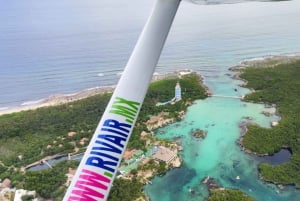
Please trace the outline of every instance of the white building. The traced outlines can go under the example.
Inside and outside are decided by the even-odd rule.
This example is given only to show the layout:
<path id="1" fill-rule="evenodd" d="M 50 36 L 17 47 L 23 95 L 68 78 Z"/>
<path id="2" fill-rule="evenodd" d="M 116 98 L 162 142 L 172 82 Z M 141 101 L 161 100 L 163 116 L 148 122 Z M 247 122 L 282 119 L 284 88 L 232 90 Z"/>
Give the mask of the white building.
<path id="1" fill-rule="evenodd" d="M 178 81 L 175 87 L 175 100 L 177 101 L 181 100 L 181 88 L 179 83 Z"/>
<path id="2" fill-rule="evenodd" d="M 34 191 L 28 191 L 23 189 L 19 189 L 15 191 L 15 194 L 14 201 L 22 201 L 22 196 L 27 195 L 32 195 L 34 197 L 36 196 L 36 192 Z"/>
<path id="3" fill-rule="evenodd" d="M 15 189 L 11 189 L 11 181 L 8 178 L 4 179 L 1 183 L 1 178 L 0 181 L 0 201 L 11 201 L 12 197 L 13 198 L 15 191 Z"/>

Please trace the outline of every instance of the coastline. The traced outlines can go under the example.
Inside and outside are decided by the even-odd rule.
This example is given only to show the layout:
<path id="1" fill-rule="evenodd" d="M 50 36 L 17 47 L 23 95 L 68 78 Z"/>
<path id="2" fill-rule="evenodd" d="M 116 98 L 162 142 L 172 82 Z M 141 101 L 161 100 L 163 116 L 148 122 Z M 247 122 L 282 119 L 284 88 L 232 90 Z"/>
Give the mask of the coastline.
<path id="1" fill-rule="evenodd" d="M 272 64 L 271 68 L 276 66 L 280 64 L 284 64 L 292 62 L 300 59 L 300 56 L 285 56 L 279 55 L 281 56 L 276 56 L 266 57 L 265 60 L 259 61 L 252 61 L 244 62 L 240 65 L 237 65 L 242 67 L 240 68 L 250 67 L 251 65 L 249 64 L 255 65 L 255 67 L 260 67 L 261 64 L 265 64 L 267 65 L 262 67 L 268 67 L 267 64 Z M 283 183 L 276 183 L 272 182 L 272 180 L 261 177 L 261 174 L 259 174 L 260 178 L 258 179 L 264 183 L 268 183 L 277 184 L 280 189 L 284 188 L 287 185 L 292 185 L 289 183 L 290 184 L 279 185 Z M 246 154 L 253 154 L 257 156 L 259 155 L 253 152 L 249 153 L 245 150 L 241 150 L 243 149 L 240 150 Z M 239 138 L 239 141 L 247 131 L 245 130 Z M 240 74 L 239 69 L 236 69 L 236 72 L 233 74 Z M 276 110 L 276 115 L 278 115 L 278 109 L 274 104 L 274 106 Z M 247 127 L 249 124 L 248 123 L 244 125 L 241 126 L 246 126 L 243 128 L 247 129 Z M 265 154 L 269 156 L 271 154 Z M 250 93 L 253 93 L 253 91 L 251 92 L 250 90 Z M 238 179 L 236 180 L 239 180 L 239 177 L 237 177 Z M 266 155 L 262 155 L 260 156 L 264 156 Z M 241 177 L 242 179 L 243 181 L 243 177 Z M 251 190 L 252 193 L 252 189 L 248 189 Z M 266 115 L 267 117 L 267 114 L 263 114 Z M 278 193 L 279 195 L 279 190 Z"/>
<path id="2" fill-rule="evenodd" d="M 251 59 L 247 59 L 243 60 L 237 65 L 230 67 L 229 70 L 235 72 L 239 72 L 244 69 L 250 67 L 259 68 L 274 67 L 281 64 L 287 64 L 295 61 L 300 60 L 300 54 L 283 54 L 279 55 L 274 55 L 256 58 Z M 245 80 L 244 80 L 239 77 L 240 73 L 238 73 L 232 76 L 233 79 L 239 79 L 245 82 L 247 81 Z"/>
<path id="3" fill-rule="evenodd" d="M 32 101 L 28 101 L 19 106 L 11 107 L 6 107 L 0 108 L 0 116 L 7 114 L 15 113 L 23 111 L 34 110 L 42 107 L 55 106 L 75 101 L 99 94 L 109 93 L 113 93 L 114 90 L 116 86 L 115 85 L 113 86 L 100 86 L 83 90 L 81 91 L 69 94 L 57 94 L 51 95 L 43 99 Z M 180 76 L 193 72 L 192 70 L 188 69 L 183 69 L 170 73 L 158 74 L 154 74 L 151 82 L 173 77 L 177 77 Z"/>
<path id="4" fill-rule="evenodd" d="M 274 165 L 274 164 L 267 162 L 261 162 L 258 167 L 259 174 L 259 178 L 263 181 L 277 185 L 279 189 L 283 189 L 287 186 L 292 186 L 298 189 L 297 180 L 290 179 L 281 179 L 269 175 L 279 173 L 275 171 L 284 167 L 283 166 L 293 162 L 292 156 L 294 153 L 293 149 L 293 145 L 283 143 L 279 150 L 272 152 L 264 152 L 258 153 L 258 151 L 249 149 L 244 143 L 244 138 L 248 133 L 248 126 L 253 124 L 247 122 L 241 125 L 240 123 L 241 133 L 240 137 L 237 142 L 240 147 L 242 151 L 248 154 L 261 158 L 274 156 L 280 152 L 284 149 L 288 150 L 290 154 L 290 158 L 288 160 Z M 274 68 L 280 65 L 286 65 L 295 63 L 300 61 L 300 55 L 280 55 L 276 56 L 266 57 L 262 59 L 243 61 L 238 65 L 230 68 L 231 71 L 238 72 L 231 77 L 234 79 L 238 79 L 243 81 L 242 87 L 246 87 L 248 81 L 240 77 L 240 76 L 246 68 Z M 273 102 L 269 102 L 261 101 L 260 103 L 267 105 L 265 106 L 271 105 L 276 108 L 275 114 L 280 117 L 279 122 L 272 122 L 271 127 L 275 127 L 279 124 L 282 119 L 282 115 L 285 115 L 279 113 L 278 108 L 279 106 Z M 250 94 L 255 93 L 254 89 L 250 89 Z M 271 174 L 267 171 L 274 171 Z M 286 171 L 285 169 L 281 169 L 281 171 Z M 280 172 L 281 177 L 283 177 Z M 281 123 L 284 124 L 285 122 Z"/>
<path id="5" fill-rule="evenodd" d="M 112 93 L 115 87 L 113 86 L 108 86 L 104 87 L 98 87 L 87 89 L 84 90 L 76 93 L 68 94 L 60 94 L 52 95 L 46 98 L 39 101 L 31 101 L 27 103 L 33 103 L 31 104 L 23 104 L 20 106 L 9 108 L 2 110 L 0 110 L 0 116 L 5 114 L 9 114 L 24 111 L 30 110 L 34 110 L 42 107 L 55 106 L 86 98 L 94 95 L 108 93 Z"/>
<path id="6" fill-rule="evenodd" d="M 277 65 L 284 64 L 286 64 L 300 59 L 300 54 L 296 54 L 296 53 L 294 54 L 287 54 L 271 55 L 258 58 L 248 59 L 246 59 L 240 62 L 240 64 L 236 66 L 244 66 L 263 67 L 273 67 Z M 263 65 L 264 64 L 266 65 Z"/>
<path id="7" fill-rule="evenodd" d="M 231 71 L 236 73 L 231 76 L 232 79 L 241 80 L 243 83 L 238 86 L 245 87 L 246 87 L 248 81 L 240 77 L 240 76 L 245 68 L 272 68 L 278 65 L 283 64 L 287 64 L 295 61 L 300 60 L 300 55 L 298 54 L 283 54 L 281 55 L 277 55 L 265 56 L 260 58 L 246 59 L 242 61 L 241 61 L 239 65 L 236 65 L 229 68 L 230 72 Z M 240 122 L 239 126 L 240 128 L 240 136 L 237 142 L 241 150 L 247 154 L 252 155 L 259 157 L 272 156 L 277 153 L 262 153 L 262 154 L 252 151 L 249 149 L 247 149 L 243 143 L 244 138 L 248 131 L 248 126 L 252 125 L 256 125 L 255 124 L 245 121 L 247 122 Z M 261 104 L 265 104 L 265 107 L 270 107 L 271 104 L 275 109 L 275 115 L 280 117 L 280 121 L 281 120 L 281 116 L 278 111 L 275 104 L 273 104 L 261 102 Z M 255 90 L 251 88 L 247 88 L 251 91 L 247 94 L 255 93 Z M 282 149 L 287 148 L 289 147 L 282 147 Z M 246 102 L 248 101 L 242 100 Z M 246 93 L 244 96 L 247 95 Z M 268 114 L 263 114 L 266 115 Z"/>
<path id="8" fill-rule="evenodd" d="M 108 93 L 112 93 L 117 85 L 113 85 L 111 86 L 99 86 L 82 90 L 74 93 L 66 94 L 55 94 L 39 100 L 29 100 L 18 106 L 4 107 L 6 106 L 0 108 L 0 116 L 7 114 L 30 110 L 34 110 L 42 107 L 55 106 L 66 103 L 82 99 L 99 94 Z M 300 54 L 282 54 L 278 55 L 273 55 L 256 58 L 242 60 L 238 65 L 233 66 L 228 69 L 231 71 L 237 72 L 247 67 L 273 67 L 280 64 L 283 64 L 298 60 L 300 59 Z M 183 69 L 168 73 L 158 74 L 154 73 L 153 77 L 151 82 L 173 77 L 177 77 L 194 72 L 193 70 L 189 69 Z M 241 73 L 237 73 L 232 76 L 233 79 L 238 79 L 243 81 L 245 83 L 242 85 L 246 85 L 247 81 L 240 78 L 239 75 Z M 208 87 L 202 83 L 205 89 L 209 91 Z M 202 81 L 204 79 L 201 77 Z"/>

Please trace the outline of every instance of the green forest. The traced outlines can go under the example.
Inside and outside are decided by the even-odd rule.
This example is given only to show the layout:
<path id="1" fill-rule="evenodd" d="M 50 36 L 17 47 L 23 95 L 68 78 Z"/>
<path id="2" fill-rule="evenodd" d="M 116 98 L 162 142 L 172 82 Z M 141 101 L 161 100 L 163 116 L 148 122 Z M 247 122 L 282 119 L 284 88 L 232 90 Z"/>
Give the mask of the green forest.
<path id="1" fill-rule="evenodd" d="M 228 189 L 224 190 L 214 189 L 215 190 L 210 190 L 210 197 L 205 201 L 255 201 L 255 200 L 242 192 L 238 190 Z"/>
<path id="2" fill-rule="evenodd" d="M 276 183 L 285 184 L 293 184 L 300 188 L 300 100 L 300 61 L 295 61 L 288 64 L 281 64 L 270 67 L 258 68 L 260 67 L 250 67 L 242 70 L 241 78 L 247 80 L 245 87 L 255 90 L 255 92 L 247 95 L 245 98 L 246 101 L 250 101 L 258 103 L 275 104 L 281 119 L 276 127 L 268 128 L 263 128 L 256 125 L 248 125 L 248 131 L 244 137 L 243 144 L 246 148 L 257 154 L 273 154 L 279 151 L 283 148 L 287 148 L 292 151 L 292 156 L 289 162 L 274 166 L 265 163 L 260 165 L 259 168 L 260 173 L 263 179 Z"/>

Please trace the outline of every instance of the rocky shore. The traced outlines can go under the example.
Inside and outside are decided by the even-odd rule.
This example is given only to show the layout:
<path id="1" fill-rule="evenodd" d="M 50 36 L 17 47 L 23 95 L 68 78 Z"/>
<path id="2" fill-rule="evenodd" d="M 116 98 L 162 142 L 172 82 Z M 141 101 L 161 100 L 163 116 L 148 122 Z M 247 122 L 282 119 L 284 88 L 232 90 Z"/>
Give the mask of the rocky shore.
<path id="1" fill-rule="evenodd" d="M 293 55 L 279 55 L 269 56 L 258 58 L 245 60 L 243 61 L 238 65 L 230 67 L 229 70 L 235 72 L 237 72 L 232 75 L 233 80 L 234 79 L 242 80 L 245 83 L 241 85 L 243 86 L 247 84 L 247 81 L 243 79 L 239 76 L 242 70 L 249 67 L 260 68 L 269 68 L 277 66 L 281 64 L 287 64 L 296 61 L 300 59 L 300 55 L 296 55 L 292 54 Z M 254 90 L 250 88 L 251 92 L 254 92 Z"/>

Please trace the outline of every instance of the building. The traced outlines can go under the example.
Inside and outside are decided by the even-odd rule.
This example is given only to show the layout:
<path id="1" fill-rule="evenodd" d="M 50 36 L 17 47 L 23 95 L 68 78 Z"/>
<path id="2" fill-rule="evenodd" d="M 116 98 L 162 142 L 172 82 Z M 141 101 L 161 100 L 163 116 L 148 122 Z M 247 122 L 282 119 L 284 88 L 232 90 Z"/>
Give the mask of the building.
<path id="1" fill-rule="evenodd" d="M 0 181 L 0 201 L 11 201 L 13 198 L 15 191 L 15 189 L 11 189 L 11 181 L 7 178 L 3 180 L 1 184 L 1 178 Z"/>
<path id="2" fill-rule="evenodd" d="M 69 168 L 68 171 L 67 175 L 66 173 L 67 179 L 67 183 L 66 181 L 65 186 L 67 186 L 68 187 L 71 183 L 73 179 L 76 172 L 76 170 L 71 168 Z"/>
<path id="3" fill-rule="evenodd" d="M 162 161 L 168 163 L 169 163 L 175 159 L 177 155 L 175 154 L 177 153 L 165 147 L 161 146 L 156 150 L 155 151 L 153 157 L 155 160 Z"/>
<path id="4" fill-rule="evenodd" d="M 15 192 L 15 189 L 5 188 L 1 190 L 0 193 L 0 201 L 9 201 L 13 200 Z"/>
<path id="5" fill-rule="evenodd" d="M 175 87 L 175 100 L 177 101 L 181 100 L 182 96 L 181 98 L 181 87 L 179 83 L 178 81 Z"/>
<path id="6" fill-rule="evenodd" d="M 36 197 L 36 192 L 34 191 L 28 191 L 23 189 L 19 189 L 15 191 L 15 194 L 14 201 L 22 201 L 22 196 L 26 196 L 25 195 Z M 34 200 L 36 200 L 35 198 Z"/>

